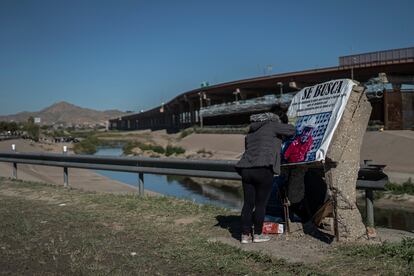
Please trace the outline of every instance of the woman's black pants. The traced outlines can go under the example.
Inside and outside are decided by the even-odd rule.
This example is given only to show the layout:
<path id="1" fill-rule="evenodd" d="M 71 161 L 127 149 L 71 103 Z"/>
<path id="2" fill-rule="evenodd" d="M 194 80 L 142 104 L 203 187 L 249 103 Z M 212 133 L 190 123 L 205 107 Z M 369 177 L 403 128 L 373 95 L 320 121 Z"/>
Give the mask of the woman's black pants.
<path id="1" fill-rule="evenodd" d="M 245 168 L 241 169 L 242 182 L 244 197 L 244 204 L 241 212 L 242 234 L 250 234 L 253 226 L 254 226 L 254 234 L 261 234 L 262 230 L 266 207 L 268 201 L 272 190 L 273 175 L 273 171 L 271 167 L 257 167 L 253 168 Z"/>

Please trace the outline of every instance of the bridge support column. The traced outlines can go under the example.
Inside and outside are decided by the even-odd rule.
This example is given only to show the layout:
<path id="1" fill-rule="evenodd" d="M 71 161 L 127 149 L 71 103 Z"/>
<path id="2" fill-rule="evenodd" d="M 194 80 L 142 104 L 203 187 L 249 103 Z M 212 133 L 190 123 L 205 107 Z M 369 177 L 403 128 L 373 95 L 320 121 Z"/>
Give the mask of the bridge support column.
<path id="1" fill-rule="evenodd" d="M 193 125 L 195 122 L 195 103 L 191 101 L 189 101 L 189 105 L 190 119 L 190 123 Z"/>

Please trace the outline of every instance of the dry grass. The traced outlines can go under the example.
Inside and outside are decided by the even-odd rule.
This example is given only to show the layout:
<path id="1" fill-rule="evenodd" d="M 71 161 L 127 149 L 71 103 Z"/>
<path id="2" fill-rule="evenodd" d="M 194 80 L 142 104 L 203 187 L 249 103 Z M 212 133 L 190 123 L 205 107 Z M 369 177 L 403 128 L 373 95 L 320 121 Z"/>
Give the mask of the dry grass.
<path id="1" fill-rule="evenodd" d="M 289 263 L 255 252 L 249 252 L 217 242 L 209 242 L 209 237 L 228 234 L 226 230 L 216 226 L 216 215 L 234 215 L 231 211 L 207 205 L 201 206 L 187 201 L 164 197 L 147 197 L 139 198 L 133 195 L 118 195 L 87 193 L 44 184 L 23 182 L 0 178 L 0 274 L 34 274 L 38 275 L 51 274 L 106 274 L 139 275 L 144 274 L 173 275 L 177 274 L 192 275 L 266 275 L 285 274 L 290 275 L 345 274 L 370 274 L 374 273 L 409 274 L 413 266 L 409 263 L 406 255 L 389 257 L 380 250 L 374 250 L 372 254 L 368 254 L 364 251 L 358 251 L 358 246 L 346 249 L 339 249 L 326 262 L 310 266 L 296 263 Z M 405 254 L 412 252 L 405 250 Z"/>

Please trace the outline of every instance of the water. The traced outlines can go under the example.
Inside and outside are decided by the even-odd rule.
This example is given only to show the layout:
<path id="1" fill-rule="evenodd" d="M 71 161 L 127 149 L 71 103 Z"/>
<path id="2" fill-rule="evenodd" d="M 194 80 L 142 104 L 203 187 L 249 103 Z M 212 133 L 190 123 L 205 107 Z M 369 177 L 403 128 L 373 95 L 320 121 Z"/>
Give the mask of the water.
<path id="1" fill-rule="evenodd" d="M 225 187 L 218 187 L 214 185 L 200 185 L 190 180 L 179 177 L 148 174 L 144 174 L 145 189 L 166 195 L 190 200 L 197 203 L 206 204 L 211 204 L 236 210 L 240 210 L 242 205 L 242 200 L 240 192 L 236 189 Z M 130 173 L 107 171 L 103 171 L 99 170 L 98 173 L 105 176 L 118 181 L 137 187 L 138 177 L 137 173 Z M 122 148 L 100 148 L 95 155 L 103 155 L 118 156 L 122 155 Z"/>
<path id="2" fill-rule="evenodd" d="M 375 207 L 375 200 L 374 203 L 374 217 L 375 225 L 387 228 L 403 230 L 411 232 L 414 232 L 414 211 L 410 210 L 402 209 L 388 209 Z M 359 209 L 364 220 L 366 217 L 366 213 L 365 204 L 364 200 L 361 199 L 357 201 Z"/>
<path id="3" fill-rule="evenodd" d="M 188 179 L 177 177 L 170 177 L 158 175 L 144 174 L 145 189 L 166 195 L 190 200 L 197 203 L 206 204 L 206 203 L 228 208 L 235 210 L 240 210 L 242 206 L 242 196 L 240 190 L 223 186 L 209 185 L 200 185 Z M 414 232 L 414 212 L 408 210 L 396 209 L 388 209 L 374 208 L 375 225 L 390 228 L 404 230 Z M 133 173 L 129 173 L 106 171 L 97 171 L 101 174 L 115 180 L 137 187 L 138 175 Z M 122 155 L 122 148 L 101 148 L 95 155 L 105 155 L 118 156 Z M 364 203 L 361 199 L 358 203 L 362 216 L 365 217 L 365 210 Z"/>

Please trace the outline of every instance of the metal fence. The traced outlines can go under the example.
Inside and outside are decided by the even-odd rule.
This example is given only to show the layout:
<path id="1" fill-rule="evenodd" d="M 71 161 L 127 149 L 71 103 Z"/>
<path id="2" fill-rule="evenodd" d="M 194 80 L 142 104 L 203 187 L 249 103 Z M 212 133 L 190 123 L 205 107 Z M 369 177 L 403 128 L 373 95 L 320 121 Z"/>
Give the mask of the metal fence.
<path id="1" fill-rule="evenodd" d="M 6 152 L 0 152 L 0 162 L 13 163 L 13 169 L 12 174 L 13 178 L 17 178 L 17 164 L 27 164 L 59 167 L 63 167 L 63 180 L 65 188 L 69 186 L 69 179 L 68 168 L 74 168 L 104 170 L 135 173 L 138 173 L 137 183 L 139 196 L 144 194 L 144 174 L 175 175 L 193 177 L 199 177 L 234 180 L 242 180 L 234 168 L 236 161 L 230 160 L 219 161 L 207 160 L 195 160 L 164 158 L 124 157 L 102 156 L 74 155 L 47 153 L 28 153 Z M 373 190 L 384 190 L 384 186 L 388 179 L 382 171 L 383 166 L 370 165 L 363 165 L 359 171 L 357 185 L 357 189 L 361 189 L 365 190 L 367 217 L 367 223 L 373 226 L 374 222 L 373 195 Z"/>
<path id="2" fill-rule="evenodd" d="M 396 49 L 381 51 L 359 54 L 339 57 L 339 66 L 354 66 L 366 64 L 374 64 L 379 63 L 394 62 L 410 60 L 414 59 L 414 47 L 409 48 Z"/>

